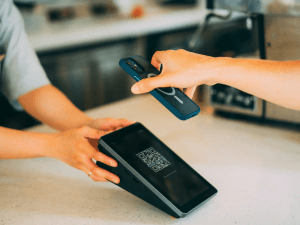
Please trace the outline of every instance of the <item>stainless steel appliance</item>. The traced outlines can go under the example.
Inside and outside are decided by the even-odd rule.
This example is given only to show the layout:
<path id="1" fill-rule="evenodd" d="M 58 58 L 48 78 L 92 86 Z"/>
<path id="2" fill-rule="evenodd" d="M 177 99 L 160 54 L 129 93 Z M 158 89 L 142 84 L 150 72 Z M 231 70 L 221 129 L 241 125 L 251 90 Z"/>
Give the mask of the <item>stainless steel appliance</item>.
<path id="1" fill-rule="evenodd" d="M 225 1 L 217 0 L 213 1 L 207 0 L 207 7 L 212 9 L 225 9 L 241 11 L 246 13 L 251 21 L 257 21 L 257 26 L 252 26 L 252 31 L 258 36 L 257 48 L 257 52 L 249 54 L 237 56 L 238 57 L 259 58 L 264 59 L 281 61 L 292 60 L 300 60 L 300 0 L 289 1 L 283 0 L 247 0 L 237 1 L 233 0 Z M 216 112 L 225 112 L 252 116 L 263 119 L 281 121 L 300 124 L 300 112 L 282 107 L 250 95 L 234 88 L 218 84 L 207 89 L 207 100 L 214 108 Z"/>

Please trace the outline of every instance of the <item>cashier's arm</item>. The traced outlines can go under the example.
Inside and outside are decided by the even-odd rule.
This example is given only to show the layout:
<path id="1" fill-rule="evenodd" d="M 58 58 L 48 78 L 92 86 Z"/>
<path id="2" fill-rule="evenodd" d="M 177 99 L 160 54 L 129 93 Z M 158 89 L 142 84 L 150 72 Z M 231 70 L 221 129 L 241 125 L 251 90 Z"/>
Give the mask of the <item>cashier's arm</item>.
<path id="1" fill-rule="evenodd" d="M 69 129 L 76 128 L 86 125 L 89 121 L 93 121 L 93 119 L 89 117 L 83 112 L 76 107 L 60 90 L 51 85 L 46 85 L 41 87 L 19 97 L 18 101 L 27 112 L 40 121 L 56 129 L 61 131 Z"/>
<path id="2" fill-rule="evenodd" d="M 88 138 L 93 139 L 98 139 L 106 132 L 88 127 L 84 127 L 70 130 L 64 132 L 50 133 L 39 133 L 22 131 L 0 127 L 0 159 L 32 158 L 39 157 L 52 157 L 58 159 L 71 166 L 81 170 L 87 174 L 91 171 L 93 173 L 92 178 L 96 181 L 105 181 L 110 180 L 116 183 L 119 183 L 119 178 L 113 174 L 96 166 L 91 158 L 93 158 L 99 161 L 104 161 L 106 164 L 115 166 L 117 164 L 102 153 L 96 151 L 88 142 Z"/>
<path id="3" fill-rule="evenodd" d="M 111 158 L 98 151 L 97 146 L 98 139 L 103 135 L 115 130 L 129 125 L 133 123 L 125 119 L 101 118 L 95 120 L 89 117 L 75 106 L 64 94 L 52 85 L 46 85 L 19 97 L 18 100 L 26 111 L 39 120 L 60 131 L 55 133 L 40 133 L 21 131 L 0 127 L 0 159 L 24 158 L 43 157 L 52 157 L 58 159 L 71 166 L 81 170 L 88 174 L 92 172 L 91 178 L 96 181 L 105 181 L 110 180 L 116 183 L 120 181 L 117 176 L 97 166 L 92 159 L 99 161 L 111 166 L 117 166 L 117 162 Z"/>
<path id="4" fill-rule="evenodd" d="M 136 84 L 132 87 L 132 92 L 138 94 L 148 92 L 158 87 L 170 87 L 187 88 L 186 93 L 189 97 L 193 96 L 196 86 L 203 84 L 211 85 L 219 83 L 234 87 L 238 89 L 253 95 L 271 102 L 291 109 L 300 110 L 300 60 L 296 61 L 276 61 L 248 59 L 242 59 L 219 57 L 211 57 L 185 51 L 186 50 L 179 50 L 175 51 L 169 50 L 168 51 L 156 52 L 153 57 L 151 62 L 157 69 L 163 63 L 163 69 L 161 74 L 156 77 L 144 79 Z"/>

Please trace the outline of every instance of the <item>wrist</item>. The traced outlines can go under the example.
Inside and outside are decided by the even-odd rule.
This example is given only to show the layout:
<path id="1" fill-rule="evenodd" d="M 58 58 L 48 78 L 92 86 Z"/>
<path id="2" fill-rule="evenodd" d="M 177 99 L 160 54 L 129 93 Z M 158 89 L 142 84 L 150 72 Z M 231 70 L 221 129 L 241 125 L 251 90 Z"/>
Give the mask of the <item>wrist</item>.
<path id="1" fill-rule="evenodd" d="M 222 83 L 228 74 L 228 70 L 231 65 L 233 64 L 232 59 L 233 58 L 223 57 L 212 57 L 208 56 L 198 55 L 198 59 L 196 65 L 194 69 L 196 78 L 195 77 L 196 83 L 196 85 L 206 84 L 207 85 L 213 85 L 217 83 Z"/>
<path id="2" fill-rule="evenodd" d="M 214 61 L 211 66 L 212 70 L 210 80 L 211 82 L 216 84 L 217 83 L 228 84 L 230 80 L 235 75 L 236 71 L 236 70 L 232 68 L 235 68 L 238 60 L 233 58 L 225 57 L 218 57 L 214 58 Z"/>
<path id="3" fill-rule="evenodd" d="M 43 139 L 43 146 L 42 151 L 43 157 L 46 157 L 57 158 L 56 153 L 57 152 L 56 149 L 57 149 L 59 145 L 58 143 L 59 135 L 62 132 L 57 132 L 55 133 L 48 133 L 44 134 Z"/>

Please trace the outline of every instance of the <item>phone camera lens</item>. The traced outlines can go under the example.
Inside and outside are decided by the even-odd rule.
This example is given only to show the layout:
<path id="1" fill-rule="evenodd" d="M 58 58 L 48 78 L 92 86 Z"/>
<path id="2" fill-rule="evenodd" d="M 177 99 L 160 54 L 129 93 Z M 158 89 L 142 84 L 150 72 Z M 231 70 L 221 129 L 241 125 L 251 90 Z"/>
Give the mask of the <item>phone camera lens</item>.
<path id="1" fill-rule="evenodd" d="M 137 72 L 142 72 L 144 69 L 139 65 L 135 62 L 131 60 L 128 60 L 124 62 L 132 68 L 130 69 L 132 69 Z"/>
<path id="2" fill-rule="evenodd" d="M 134 64 L 130 61 L 126 61 L 126 65 L 127 63 L 130 67 L 131 66 Z"/>

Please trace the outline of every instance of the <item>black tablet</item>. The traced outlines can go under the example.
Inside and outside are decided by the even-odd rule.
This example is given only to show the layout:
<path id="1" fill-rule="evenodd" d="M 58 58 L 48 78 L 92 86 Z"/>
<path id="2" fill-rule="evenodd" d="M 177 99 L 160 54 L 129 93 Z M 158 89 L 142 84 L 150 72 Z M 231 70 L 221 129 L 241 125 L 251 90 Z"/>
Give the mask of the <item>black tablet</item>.
<path id="1" fill-rule="evenodd" d="M 200 205 L 215 195 L 218 191 L 192 168 L 168 147 L 139 122 L 129 126 L 101 137 L 99 141 L 99 150 L 102 151 L 117 160 L 119 164 L 117 168 L 110 167 L 109 170 L 119 176 L 121 181 L 119 185 L 125 189 L 133 189 L 128 191 L 145 200 L 175 217 L 183 217 L 188 214 Z M 135 191 L 132 186 L 137 184 L 139 183 Z M 130 176 L 125 177 L 124 169 Z M 97 163 L 100 167 L 105 164 Z M 134 178 L 134 182 L 130 177 Z M 152 198 L 156 198 L 155 202 Z M 143 188 L 143 191 L 138 190 Z M 165 210 L 167 206 L 168 210 Z"/>

